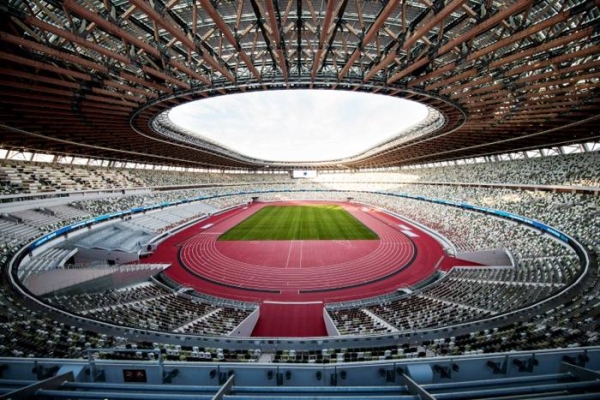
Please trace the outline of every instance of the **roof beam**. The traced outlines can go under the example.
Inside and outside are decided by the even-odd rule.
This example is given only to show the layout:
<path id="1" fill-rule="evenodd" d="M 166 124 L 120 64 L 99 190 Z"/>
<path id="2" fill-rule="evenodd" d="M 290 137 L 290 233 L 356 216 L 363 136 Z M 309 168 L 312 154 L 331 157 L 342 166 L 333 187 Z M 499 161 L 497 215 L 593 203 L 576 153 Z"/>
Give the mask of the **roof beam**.
<path id="1" fill-rule="evenodd" d="M 223 34 L 233 47 L 237 50 L 240 57 L 244 62 L 246 66 L 257 80 L 260 81 L 261 80 L 261 76 L 246 53 L 242 50 L 237 38 L 235 38 L 231 31 L 212 4 L 210 0 L 200 0 L 200 4 L 201 4 L 203 8 L 215 23 Z"/>
<path id="2" fill-rule="evenodd" d="M 168 32 L 172 35 L 191 51 L 198 51 L 196 44 L 187 35 L 164 19 L 162 16 L 147 3 L 143 0 L 129 0 L 131 4 L 136 6 L 140 10 L 144 12 L 147 16 L 160 25 Z M 228 71 L 210 55 L 204 54 L 205 53 L 199 54 L 208 64 L 234 84 L 235 80 L 232 74 Z M 72 2 L 75 0 L 64 0 L 66 1 Z"/>
<path id="3" fill-rule="evenodd" d="M 269 22 L 276 47 L 278 63 L 285 81 L 289 80 L 288 79 L 287 59 L 285 55 L 285 43 L 279 32 L 280 28 L 279 24 L 276 17 L 276 13 L 275 6 L 278 6 L 273 2 L 276 0 L 265 0 L 265 2 L 268 14 Z M 254 3 L 256 0 L 250 0 Z M 257 11 L 257 9 L 255 9 L 255 14 Z M 261 17 L 258 14 L 257 17 Z M 263 30 L 263 36 L 265 33 Z M 260 13 L 259 9 L 258 13 Z"/>
<path id="4" fill-rule="evenodd" d="M 443 22 L 449 15 L 457 9 L 463 6 L 467 0 L 454 0 L 421 27 L 415 32 L 407 39 L 402 47 L 403 50 L 408 50 L 411 46 L 414 43 L 422 37 L 434 27 L 439 24 Z"/>
<path id="5" fill-rule="evenodd" d="M 523 30 L 498 41 L 493 44 L 468 54 L 465 61 L 472 61 L 480 58 L 483 56 L 500 49 L 550 27 L 567 20 L 571 14 L 569 11 L 564 11 L 537 24 L 531 26 Z M 422 77 L 411 81 L 408 85 L 410 86 L 414 86 L 429 79 L 433 79 L 445 72 L 452 71 L 457 65 L 456 61 L 441 67 Z"/>
<path id="6" fill-rule="evenodd" d="M 68 77 L 82 80 L 87 81 L 91 81 L 92 77 L 87 74 L 75 71 L 65 68 L 58 67 L 38 61 L 33 60 L 15 55 L 11 53 L 0 52 L 0 59 L 28 66 L 37 69 L 45 70 L 51 72 Z"/>
<path id="7" fill-rule="evenodd" d="M 330 34 L 328 41 L 327 49 L 321 63 L 321 68 L 323 68 L 329 55 L 333 48 L 333 43 L 338 30 L 342 25 L 343 21 L 343 17 L 349 0 L 342 0 L 338 8 L 336 13 L 337 17 L 336 23 Z M 333 60 L 334 67 L 337 69 L 337 62 L 335 58 Z"/>
<path id="8" fill-rule="evenodd" d="M 296 24 L 297 46 L 296 44 L 297 62 L 298 76 L 300 76 L 302 72 L 302 32 L 303 28 L 302 11 L 302 0 L 296 0 L 296 5 L 297 9 L 296 14 L 297 15 Z"/>
<path id="9" fill-rule="evenodd" d="M 580 40 L 592 34 L 594 30 L 591 27 L 584 30 L 576 32 L 566 36 L 545 43 L 525 51 L 520 52 L 492 62 L 489 67 L 490 70 L 509 64 L 514 61 L 525 60 L 528 56 L 539 53 L 552 48 L 560 46 Z M 557 63 L 579 56 L 592 54 L 598 50 L 592 47 L 592 50 L 584 49 L 575 53 L 571 53 L 561 56 L 552 58 L 550 63 L 546 64 Z M 522 72 L 537 69 L 536 64 L 524 67 L 518 69 L 514 69 L 506 73 L 506 76 L 514 75 L 516 70 Z M 441 91 L 440 94 L 445 95 L 456 91 L 462 88 L 462 87 L 449 87 Z M 470 86 L 473 84 L 478 84 L 476 81 L 465 83 L 465 86 Z M 476 69 L 471 69 L 471 71 L 476 71 Z"/>
<path id="10" fill-rule="evenodd" d="M 355 49 L 343 68 L 338 75 L 338 79 L 341 80 L 345 76 L 361 54 L 361 49 L 365 46 L 370 43 L 381 27 L 387 20 L 398 4 L 398 0 L 390 0 L 379 14 L 377 18 L 369 28 L 364 37 L 357 48 Z"/>
<path id="11" fill-rule="evenodd" d="M 89 60 L 84 59 L 78 56 L 75 56 L 66 52 L 57 50 L 20 37 L 1 32 L 0 33 L 0 41 L 21 46 L 30 50 L 44 53 L 54 58 L 69 62 L 75 65 L 79 65 L 105 73 L 108 73 L 108 68 L 105 66 Z"/>
<path id="12" fill-rule="evenodd" d="M 510 16 L 518 13 L 529 6 L 533 0 L 518 0 L 516 3 L 502 11 L 485 20 L 470 30 L 452 40 L 448 43 L 442 46 L 438 51 L 436 56 L 428 56 L 414 63 L 395 74 L 387 80 L 387 84 L 392 84 L 402 78 L 419 68 L 426 65 L 437 56 L 442 55 L 464 42 L 469 40 L 488 30 Z"/>
<path id="13" fill-rule="evenodd" d="M 126 65 L 130 65 L 131 61 L 128 57 L 110 50 L 91 41 L 87 40 L 68 31 L 47 23 L 27 14 L 23 19 L 23 21 L 44 31 L 50 32 L 71 42 L 99 53 L 110 58 L 120 62 Z"/>
<path id="14" fill-rule="evenodd" d="M 325 11 L 325 17 L 323 21 L 323 25 L 321 28 L 321 34 L 319 38 L 319 47 L 317 48 L 317 52 L 313 60 L 313 65 L 311 75 L 312 79 L 314 80 L 319 70 L 319 65 L 321 65 L 321 57 L 323 54 L 323 46 L 329 34 L 329 29 L 331 26 L 331 21 L 333 18 L 333 13 L 335 9 L 335 2 L 332 0 L 327 1 L 327 7 Z"/>

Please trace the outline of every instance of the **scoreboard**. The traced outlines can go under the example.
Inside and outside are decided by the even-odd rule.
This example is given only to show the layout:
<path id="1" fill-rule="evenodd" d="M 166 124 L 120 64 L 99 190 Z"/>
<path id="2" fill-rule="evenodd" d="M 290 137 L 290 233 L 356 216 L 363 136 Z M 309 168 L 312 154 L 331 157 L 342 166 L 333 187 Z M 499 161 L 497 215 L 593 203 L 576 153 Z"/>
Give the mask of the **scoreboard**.
<path id="1" fill-rule="evenodd" d="M 305 178 L 316 178 L 317 176 L 317 171 L 315 170 L 293 170 L 292 173 L 292 178 L 300 179 Z"/>

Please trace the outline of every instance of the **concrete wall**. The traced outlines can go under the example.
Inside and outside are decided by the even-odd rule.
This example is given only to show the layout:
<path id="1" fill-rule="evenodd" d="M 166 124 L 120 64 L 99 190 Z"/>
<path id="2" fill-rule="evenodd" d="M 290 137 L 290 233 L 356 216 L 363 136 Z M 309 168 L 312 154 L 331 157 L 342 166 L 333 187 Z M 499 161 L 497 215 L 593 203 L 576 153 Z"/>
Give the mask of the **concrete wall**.
<path id="1" fill-rule="evenodd" d="M 250 337 L 257 323 L 260 316 L 260 308 L 255 309 L 249 316 L 236 327 L 228 336 Z"/>
<path id="2" fill-rule="evenodd" d="M 326 309 L 327 308 L 323 308 L 323 317 L 328 335 L 329 336 L 340 336 L 340 334 L 333 321 Z"/>
<path id="3" fill-rule="evenodd" d="M 117 264 L 122 264 L 134 262 L 139 260 L 139 256 L 137 252 L 133 253 L 129 253 L 120 251 L 113 251 L 98 249 L 90 249 L 78 247 L 78 252 L 75 256 L 75 263 L 80 264 L 102 261 L 113 261 Z"/>
<path id="4" fill-rule="evenodd" d="M 497 249 L 499 250 L 494 250 L 474 252 L 463 252 L 457 253 L 457 258 L 489 266 L 512 266 L 511 260 L 504 249 Z"/>

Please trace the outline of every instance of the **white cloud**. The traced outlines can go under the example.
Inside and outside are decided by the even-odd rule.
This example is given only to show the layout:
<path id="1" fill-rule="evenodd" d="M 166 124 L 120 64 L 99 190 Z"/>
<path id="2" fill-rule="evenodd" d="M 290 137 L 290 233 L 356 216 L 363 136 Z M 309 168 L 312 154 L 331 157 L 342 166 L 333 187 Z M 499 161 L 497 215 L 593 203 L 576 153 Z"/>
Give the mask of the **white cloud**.
<path id="1" fill-rule="evenodd" d="M 242 154 L 260 159 L 274 161 L 325 161 L 357 155 L 380 143 L 397 135 L 400 131 L 421 121 L 427 114 L 426 107 L 417 103 L 387 96 L 353 92 L 317 90 L 273 90 L 215 97 L 188 103 L 172 109 L 169 116 L 174 123 L 199 135 L 208 138 Z"/>

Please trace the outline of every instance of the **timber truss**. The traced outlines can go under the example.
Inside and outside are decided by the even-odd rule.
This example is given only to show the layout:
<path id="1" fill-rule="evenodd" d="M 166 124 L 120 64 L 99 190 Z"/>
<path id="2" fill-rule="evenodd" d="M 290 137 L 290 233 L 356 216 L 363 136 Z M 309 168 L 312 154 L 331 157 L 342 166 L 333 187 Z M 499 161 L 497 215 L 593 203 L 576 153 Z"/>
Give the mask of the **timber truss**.
<path id="1" fill-rule="evenodd" d="M 248 158 L 209 142 L 186 140 L 185 132 L 175 132 L 160 124 L 164 112 L 181 103 L 206 97 L 259 90 L 311 88 L 364 91 L 412 99 L 428 105 L 440 117 L 424 128 L 429 130 L 376 147 L 357 157 L 312 165 L 317 168 L 362 168 L 385 167 L 510 152 L 514 150 L 597 140 L 600 132 L 600 0 L 316 0 L 5 0 L 0 5 L 0 147 L 181 166 L 256 169 L 265 167 L 265 161 Z M 272 167 L 304 166 L 281 163 Z"/>

